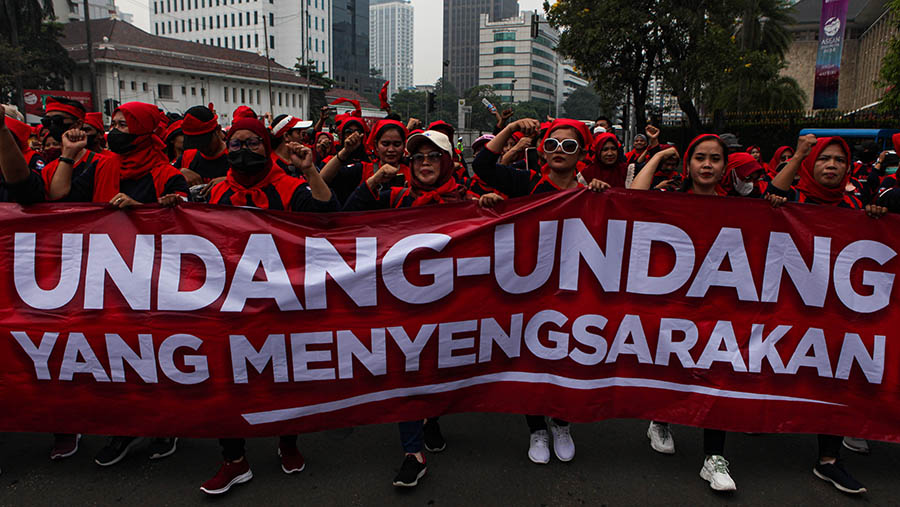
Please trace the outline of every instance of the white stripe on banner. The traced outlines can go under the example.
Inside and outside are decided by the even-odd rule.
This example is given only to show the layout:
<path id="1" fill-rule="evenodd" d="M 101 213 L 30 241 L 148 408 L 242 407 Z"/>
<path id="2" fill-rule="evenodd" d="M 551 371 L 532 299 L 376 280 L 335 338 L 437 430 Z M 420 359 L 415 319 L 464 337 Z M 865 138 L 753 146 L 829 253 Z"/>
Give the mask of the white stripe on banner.
<path id="1" fill-rule="evenodd" d="M 289 420 L 340 410 L 364 404 L 412 396 L 427 395 L 457 390 L 478 385 L 502 382 L 517 382 L 537 384 L 549 384 L 577 390 L 590 390 L 614 387 L 640 387 L 701 394 L 724 398 L 811 403 L 835 406 L 846 406 L 842 404 L 804 398 L 716 389 L 699 385 L 683 384 L 651 379 L 617 377 L 591 380 L 576 379 L 549 374 L 526 372 L 500 372 L 444 383 L 388 390 L 361 395 L 341 400 L 306 406 L 245 414 L 242 415 L 249 424 L 256 425 Z"/>

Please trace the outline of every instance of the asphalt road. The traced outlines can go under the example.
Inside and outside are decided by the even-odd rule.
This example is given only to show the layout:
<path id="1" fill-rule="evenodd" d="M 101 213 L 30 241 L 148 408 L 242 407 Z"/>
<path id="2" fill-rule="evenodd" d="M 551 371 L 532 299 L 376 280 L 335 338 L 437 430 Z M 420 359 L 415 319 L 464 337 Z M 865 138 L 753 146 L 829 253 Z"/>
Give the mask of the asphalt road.
<path id="1" fill-rule="evenodd" d="M 390 484 L 403 458 L 395 424 L 357 428 L 344 438 L 331 431 L 300 436 L 299 444 L 308 464 L 302 473 L 289 476 L 280 471 L 275 438 L 253 439 L 248 442 L 248 455 L 255 478 L 220 498 L 208 498 L 198 487 L 217 471 L 220 458 L 216 440 L 181 440 L 178 452 L 165 460 L 150 462 L 144 446 L 138 447 L 125 460 L 107 469 L 94 465 L 93 456 L 105 443 L 104 437 L 86 436 L 77 455 L 59 462 L 48 460 L 52 436 L 44 434 L 0 434 L 0 505 L 267 505 L 425 505 L 505 505 L 528 506 L 561 505 L 851 505 L 900 505 L 900 445 L 873 442 L 871 456 L 860 456 L 845 450 L 846 466 L 870 491 L 858 497 L 844 495 L 811 474 L 817 446 L 813 435 L 729 435 L 725 450 L 739 491 L 725 496 L 712 491 L 698 475 L 702 462 L 701 429 L 674 426 L 677 454 L 663 457 L 649 448 L 644 421 L 620 420 L 572 426 L 577 455 L 571 463 L 532 464 L 527 458 L 528 432 L 523 417 L 503 414 L 461 414 L 442 417 L 441 425 L 449 446 L 444 452 L 428 456 L 428 472 L 416 489 L 399 491 Z"/>

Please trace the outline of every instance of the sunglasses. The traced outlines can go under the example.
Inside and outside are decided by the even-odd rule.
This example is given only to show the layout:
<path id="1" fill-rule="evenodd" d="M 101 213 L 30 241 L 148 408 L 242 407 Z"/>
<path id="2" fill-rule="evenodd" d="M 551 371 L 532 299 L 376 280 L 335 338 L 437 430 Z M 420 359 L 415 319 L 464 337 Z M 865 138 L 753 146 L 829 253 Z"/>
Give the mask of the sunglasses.
<path id="1" fill-rule="evenodd" d="M 49 129 L 55 126 L 60 127 L 71 125 L 73 122 L 61 116 L 55 115 L 57 116 L 48 116 L 41 119 L 41 124 L 45 127 Z"/>
<path id="2" fill-rule="evenodd" d="M 574 139 L 567 139 L 560 141 L 554 138 L 547 138 L 543 144 L 543 149 L 545 153 L 554 153 L 561 149 L 563 153 L 571 155 L 576 153 L 580 149 L 580 145 L 578 141 Z"/>
<path id="3" fill-rule="evenodd" d="M 261 138 L 257 137 L 250 137 L 249 139 L 243 140 L 232 139 L 227 142 L 227 147 L 229 151 L 239 151 L 242 147 L 246 146 L 249 150 L 254 150 L 260 147 L 263 143 Z"/>
<path id="4" fill-rule="evenodd" d="M 413 164 L 421 164 L 427 158 L 430 162 L 435 163 L 439 162 L 442 158 L 442 152 L 435 151 L 427 154 L 417 153 L 410 157 Z"/>

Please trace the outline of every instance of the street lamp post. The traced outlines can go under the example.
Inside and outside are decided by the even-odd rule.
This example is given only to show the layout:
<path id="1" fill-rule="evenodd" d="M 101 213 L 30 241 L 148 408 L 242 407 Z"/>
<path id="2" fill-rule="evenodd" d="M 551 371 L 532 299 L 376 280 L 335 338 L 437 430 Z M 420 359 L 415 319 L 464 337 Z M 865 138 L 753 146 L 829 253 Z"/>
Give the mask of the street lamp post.
<path id="1" fill-rule="evenodd" d="M 515 94 L 517 79 L 512 79 L 511 83 L 512 87 L 511 92 L 511 102 L 513 103 L 517 102 L 515 100 Z"/>

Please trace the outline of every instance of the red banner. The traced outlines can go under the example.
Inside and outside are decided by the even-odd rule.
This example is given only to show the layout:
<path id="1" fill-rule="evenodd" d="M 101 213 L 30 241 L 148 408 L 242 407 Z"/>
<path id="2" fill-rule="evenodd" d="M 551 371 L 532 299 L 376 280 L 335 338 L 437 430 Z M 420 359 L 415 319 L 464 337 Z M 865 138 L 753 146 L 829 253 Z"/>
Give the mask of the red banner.
<path id="1" fill-rule="evenodd" d="M 194 436 L 262 436 L 404 420 L 465 411 L 546 414 L 577 422 L 617 418 L 642 418 L 737 431 L 827 433 L 900 441 L 900 347 L 892 345 L 900 316 L 895 306 L 899 219 L 870 219 L 862 212 L 804 204 L 774 210 L 764 201 L 615 190 L 603 194 L 575 191 L 501 203 L 497 210 L 482 210 L 468 203 L 356 214 L 295 214 L 199 205 L 119 211 L 96 205 L 0 206 L 0 285 L 3 299 L 0 383 L 0 430 Z"/>

